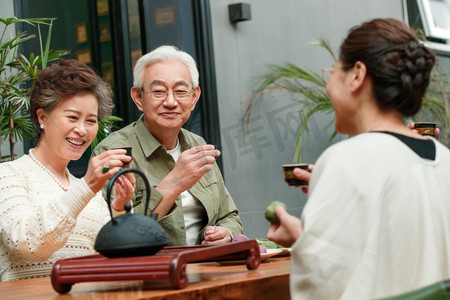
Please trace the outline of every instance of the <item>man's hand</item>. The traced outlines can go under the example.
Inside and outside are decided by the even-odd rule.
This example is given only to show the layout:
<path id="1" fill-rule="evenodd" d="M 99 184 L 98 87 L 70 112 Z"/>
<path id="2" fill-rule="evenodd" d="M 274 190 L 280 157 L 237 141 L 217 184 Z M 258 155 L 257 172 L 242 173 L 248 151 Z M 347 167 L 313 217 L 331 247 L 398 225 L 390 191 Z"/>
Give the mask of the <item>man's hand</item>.
<path id="1" fill-rule="evenodd" d="M 219 226 L 209 226 L 205 229 L 204 234 L 204 240 L 201 245 L 210 245 L 227 243 L 231 242 L 231 238 L 229 233 L 227 229 L 225 227 Z"/>
<path id="2" fill-rule="evenodd" d="M 217 157 L 221 154 L 219 150 L 216 150 L 214 145 L 200 145 L 182 152 L 173 170 L 157 185 L 156 189 L 164 196 L 155 208 L 154 211 L 159 213 L 159 219 L 166 215 L 171 208 L 177 197 L 183 192 L 193 187 L 201 178 L 201 177 L 212 169 Z"/>
<path id="3" fill-rule="evenodd" d="M 215 149 L 214 145 L 203 145 L 201 146 L 194 147 L 183 152 L 179 158 L 174 168 L 158 185 L 157 189 L 168 190 L 176 190 L 178 195 L 194 186 L 199 181 L 203 175 L 211 170 L 218 156 L 220 156 L 220 151 Z"/>

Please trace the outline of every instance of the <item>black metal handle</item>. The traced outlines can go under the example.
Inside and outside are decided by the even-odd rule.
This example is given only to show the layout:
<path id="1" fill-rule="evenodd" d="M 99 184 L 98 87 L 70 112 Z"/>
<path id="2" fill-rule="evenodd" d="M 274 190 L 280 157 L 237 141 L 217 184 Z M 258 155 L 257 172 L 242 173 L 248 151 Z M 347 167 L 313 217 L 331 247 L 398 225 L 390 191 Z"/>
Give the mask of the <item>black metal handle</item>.
<path id="1" fill-rule="evenodd" d="M 112 187 L 116 179 L 120 176 L 124 174 L 129 172 L 136 173 L 140 175 L 144 181 L 146 189 L 146 203 L 145 208 L 144 215 L 147 215 L 147 212 L 150 200 L 151 191 L 150 187 L 149 182 L 145 175 L 141 170 L 133 168 L 124 168 L 117 173 L 111 178 L 107 188 L 107 202 L 113 224 L 115 221 L 112 215 L 111 205 L 111 201 L 110 200 Z"/>

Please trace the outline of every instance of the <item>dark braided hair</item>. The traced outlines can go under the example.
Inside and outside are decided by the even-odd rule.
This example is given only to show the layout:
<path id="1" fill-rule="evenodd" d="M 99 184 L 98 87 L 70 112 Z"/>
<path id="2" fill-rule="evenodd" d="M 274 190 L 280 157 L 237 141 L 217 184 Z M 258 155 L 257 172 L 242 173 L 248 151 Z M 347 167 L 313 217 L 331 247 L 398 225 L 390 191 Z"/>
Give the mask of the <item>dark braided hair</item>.
<path id="1" fill-rule="evenodd" d="M 412 116 L 420 110 L 423 97 L 430 81 L 430 74 L 435 62 L 434 54 L 419 42 L 414 32 L 401 21 L 393 19 L 374 19 L 359 26 L 352 28 L 341 46 L 339 58 L 343 65 L 344 72 L 351 69 L 358 60 L 367 66 L 367 71 L 373 82 L 373 92 L 380 108 L 384 110 L 396 110 L 404 116 Z"/>

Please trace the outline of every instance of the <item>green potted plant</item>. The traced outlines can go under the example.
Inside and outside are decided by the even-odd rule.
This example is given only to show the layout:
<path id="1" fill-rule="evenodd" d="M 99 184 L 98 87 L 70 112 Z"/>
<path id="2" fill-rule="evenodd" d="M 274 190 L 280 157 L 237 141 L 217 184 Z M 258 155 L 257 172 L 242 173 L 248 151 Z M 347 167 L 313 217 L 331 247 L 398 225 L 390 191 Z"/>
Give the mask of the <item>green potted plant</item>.
<path id="1" fill-rule="evenodd" d="M 325 91 L 326 84 L 320 74 L 311 70 L 299 67 L 296 65 L 288 62 L 286 63 L 269 65 L 264 73 L 257 78 L 258 82 L 256 90 L 252 94 L 245 102 L 246 106 L 243 117 L 248 127 L 254 104 L 270 97 L 263 97 L 274 92 L 284 92 L 291 96 L 291 99 L 301 104 L 298 110 L 301 117 L 294 148 L 294 162 L 301 162 L 303 150 L 302 143 L 304 134 L 309 132 L 309 124 L 311 117 L 317 113 L 324 113 L 332 115 L 329 126 L 334 125 L 334 111 L 333 106 Z M 440 72 L 436 66 L 433 71 L 431 83 L 423 100 L 423 105 L 421 110 L 414 120 L 406 120 L 404 121 L 431 120 L 437 122 L 441 131 L 440 140 L 449 147 L 450 117 L 450 99 L 449 101 L 450 90 L 446 74 Z M 326 39 L 320 37 L 316 42 L 312 42 L 308 44 L 319 46 L 326 50 L 336 62 L 336 56 Z M 330 143 L 336 135 L 336 131 L 330 137 Z"/>
<path id="2" fill-rule="evenodd" d="M 56 50 L 54 51 L 49 49 L 53 22 L 54 18 L 19 19 L 15 17 L 4 19 L 0 17 L 0 26 L 4 26 L 0 39 L 0 141 L 9 140 L 10 151 L 10 155 L 6 156 L 1 156 L 1 147 L 0 150 L 0 157 L 1 161 L 8 160 L 14 160 L 15 156 L 14 147 L 16 142 L 27 139 L 32 138 L 33 132 L 33 126 L 28 111 L 29 105 L 30 85 L 36 77 L 40 68 L 45 68 L 48 62 L 55 60 L 70 52 L 66 50 Z M 18 31 L 15 35 L 8 36 L 7 31 L 8 27 L 17 23 L 25 23 L 38 28 L 38 36 L 41 48 L 41 54 L 36 56 L 32 53 L 28 58 L 19 53 L 19 47 L 37 36 Z M 40 26 L 48 26 L 48 31 L 47 38 L 43 46 L 41 30 Z"/>

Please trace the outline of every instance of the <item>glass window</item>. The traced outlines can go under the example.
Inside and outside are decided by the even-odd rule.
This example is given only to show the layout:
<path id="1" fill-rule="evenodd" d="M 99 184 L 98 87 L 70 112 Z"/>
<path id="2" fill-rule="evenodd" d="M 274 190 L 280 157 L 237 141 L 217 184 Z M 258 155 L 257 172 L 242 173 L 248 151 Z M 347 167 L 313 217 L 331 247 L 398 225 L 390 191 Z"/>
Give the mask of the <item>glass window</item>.
<path id="1" fill-rule="evenodd" d="M 141 33 L 138 2 L 137 0 L 129 1 L 127 3 L 129 31 L 131 55 L 131 69 L 134 69 L 137 60 L 142 56 Z"/>
<path id="2" fill-rule="evenodd" d="M 425 35 L 432 38 L 446 40 L 450 40 L 450 0 L 418 0 L 418 4 L 419 10 L 422 20 Z"/>

